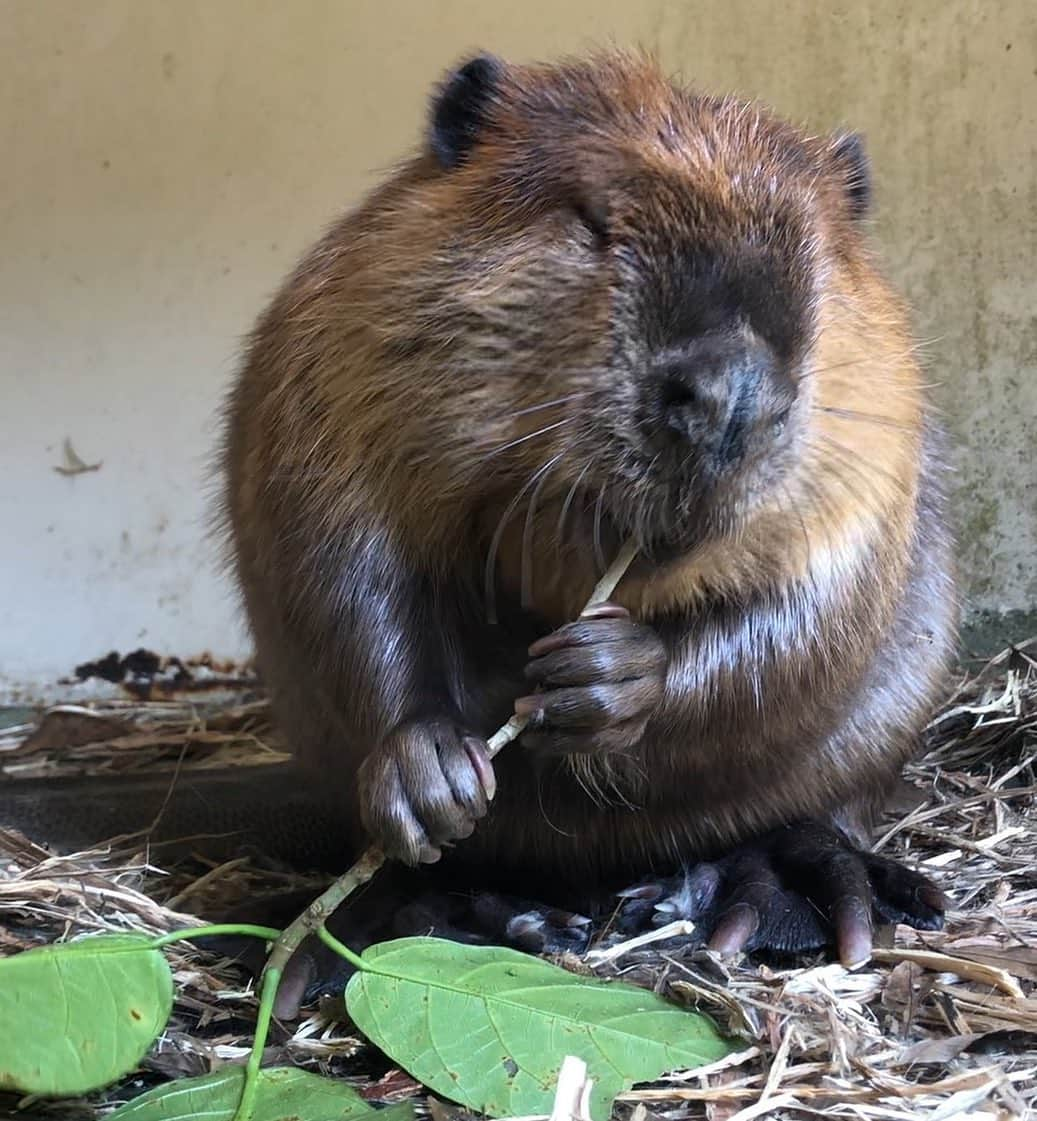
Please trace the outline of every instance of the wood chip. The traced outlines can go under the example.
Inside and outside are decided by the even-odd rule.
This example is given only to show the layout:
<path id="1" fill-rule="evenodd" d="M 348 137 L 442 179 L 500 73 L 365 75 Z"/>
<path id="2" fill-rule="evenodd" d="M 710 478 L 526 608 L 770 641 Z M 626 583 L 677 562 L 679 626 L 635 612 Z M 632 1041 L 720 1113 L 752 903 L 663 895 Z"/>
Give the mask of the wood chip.
<path id="1" fill-rule="evenodd" d="M 994 986 L 1015 999 L 1024 1000 L 1025 995 L 1018 983 L 1006 970 L 977 962 L 932 951 L 895 948 L 891 949 L 875 949 L 872 954 L 873 960 L 884 962 L 910 962 L 939 973 L 952 973 L 969 980 Z"/>

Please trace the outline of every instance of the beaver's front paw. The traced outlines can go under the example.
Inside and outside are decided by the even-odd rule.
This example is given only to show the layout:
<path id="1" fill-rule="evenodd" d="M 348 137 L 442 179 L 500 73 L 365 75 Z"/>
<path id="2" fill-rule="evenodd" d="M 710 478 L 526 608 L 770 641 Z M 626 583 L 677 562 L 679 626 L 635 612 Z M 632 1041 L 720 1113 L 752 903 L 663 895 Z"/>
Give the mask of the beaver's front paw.
<path id="1" fill-rule="evenodd" d="M 394 730 L 364 762 L 359 771 L 360 804 L 365 826 L 373 840 L 389 856 L 410 864 L 435 862 L 441 856 L 441 846 L 469 836 L 487 809 L 495 789 L 494 774 L 484 741 L 463 731 L 447 718 L 408 723 Z"/>
<path id="2" fill-rule="evenodd" d="M 532 644 L 525 677 L 541 692 L 518 699 L 515 712 L 532 718 L 522 742 L 534 749 L 563 754 L 623 751 L 639 743 L 647 723 L 662 698 L 668 655 L 662 640 L 651 627 L 634 622 L 624 608 L 610 602 L 587 610 L 580 618 Z"/>

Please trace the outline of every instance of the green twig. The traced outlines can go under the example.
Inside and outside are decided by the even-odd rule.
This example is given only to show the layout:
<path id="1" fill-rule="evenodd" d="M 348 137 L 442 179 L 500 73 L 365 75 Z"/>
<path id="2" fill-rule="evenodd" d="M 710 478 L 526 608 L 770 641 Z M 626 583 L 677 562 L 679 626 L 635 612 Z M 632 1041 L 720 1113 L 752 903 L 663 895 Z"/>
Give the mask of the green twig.
<path id="1" fill-rule="evenodd" d="M 360 886 L 369 881 L 385 861 L 385 855 L 375 846 L 370 846 L 347 872 L 337 880 L 322 894 L 280 935 L 271 951 L 266 967 L 267 971 L 275 968 L 282 971 L 291 956 L 307 936 L 318 931 L 342 902 Z M 595 587 L 584 609 L 588 609 L 608 600 L 636 555 L 638 547 L 629 541 L 621 550 L 605 575 Z M 491 759 L 520 734 L 528 722 L 529 717 L 515 714 L 487 741 L 488 753 Z"/>
<path id="2" fill-rule="evenodd" d="M 263 974 L 261 994 L 254 1039 L 246 1066 L 241 1095 L 232 1121 L 250 1121 L 258 1089 L 260 1070 L 277 991 L 281 978 L 281 970 L 267 966 Z"/>

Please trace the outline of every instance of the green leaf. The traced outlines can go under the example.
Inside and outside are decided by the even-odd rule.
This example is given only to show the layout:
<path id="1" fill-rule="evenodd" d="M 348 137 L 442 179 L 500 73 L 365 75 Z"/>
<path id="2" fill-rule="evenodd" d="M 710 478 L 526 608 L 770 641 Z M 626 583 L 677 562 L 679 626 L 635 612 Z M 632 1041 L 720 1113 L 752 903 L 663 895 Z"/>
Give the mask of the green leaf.
<path id="1" fill-rule="evenodd" d="M 173 1000 L 172 976 L 165 958 L 145 936 L 103 935 L 19 953 L 0 961 L 0 1088 L 50 1096 L 70 1096 L 105 1086 L 134 1069 L 168 1022 Z"/>
<path id="2" fill-rule="evenodd" d="M 295 1068 L 272 1068 L 261 1071 L 252 1121 L 282 1121 L 288 1119 L 312 1121 L 412 1121 L 414 1108 L 408 1103 L 376 1111 L 347 1084 Z M 111 1121 L 231 1121 L 240 1098 L 245 1069 L 233 1066 L 197 1078 L 183 1079 L 159 1086 L 122 1106 L 109 1116 Z"/>
<path id="3" fill-rule="evenodd" d="M 647 991 L 629 985 L 576 976 L 542 960 L 509 949 L 462 945 L 434 938 L 407 938 L 372 946 L 361 957 L 367 968 L 354 974 L 346 987 L 346 1005 L 356 1025 L 381 1049 L 429 1089 L 468 1107 L 496 1117 L 550 1113 L 558 1073 L 566 1054 L 582 1058 L 595 1082 L 591 1108 L 597 1118 L 607 1118 L 614 1096 L 636 1082 L 653 1080 L 667 1071 L 697 1067 L 732 1052 L 737 1045 L 723 1039 L 707 1018 L 680 1008 Z"/>

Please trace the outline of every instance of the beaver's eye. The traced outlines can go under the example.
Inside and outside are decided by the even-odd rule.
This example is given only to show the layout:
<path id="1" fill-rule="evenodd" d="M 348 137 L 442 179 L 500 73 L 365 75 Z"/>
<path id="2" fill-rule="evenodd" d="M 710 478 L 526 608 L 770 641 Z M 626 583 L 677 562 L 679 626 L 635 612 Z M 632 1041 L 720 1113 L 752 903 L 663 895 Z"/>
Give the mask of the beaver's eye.
<path id="1" fill-rule="evenodd" d="M 578 198 L 573 201 L 572 207 L 576 217 L 593 236 L 595 250 L 602 251 L 608 248 L 610 241 L 607 206 L 602 202 L 591 201 L 583 198 Z"/>

